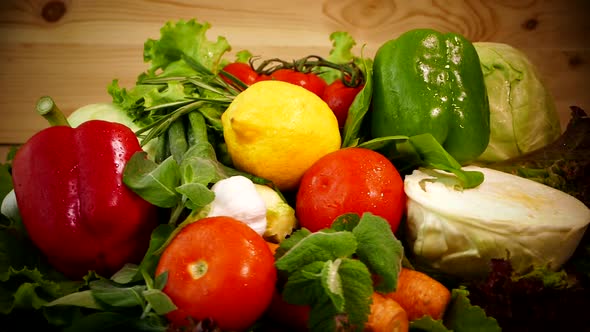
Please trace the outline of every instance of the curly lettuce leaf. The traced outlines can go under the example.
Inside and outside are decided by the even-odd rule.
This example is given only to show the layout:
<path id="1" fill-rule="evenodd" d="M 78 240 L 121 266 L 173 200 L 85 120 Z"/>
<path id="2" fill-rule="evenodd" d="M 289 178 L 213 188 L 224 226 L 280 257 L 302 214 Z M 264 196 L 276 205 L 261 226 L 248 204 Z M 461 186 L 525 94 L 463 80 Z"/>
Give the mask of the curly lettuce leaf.
<path id="1" fill-rule="evenodd" d="M 160 30 L 161 36 L 159 40 L 149 39 L 144 43 L 144 61 L 151 63 L 147 73 L 148 76 L 155 76 L 158 70 L 166 72 L 169 67 L 177 65 L 187 73 L 195 72 L 188 64 L 184 63 L 183 56 L 186 56 L 200 63 L 214 73 L 219 71 L 219 67 L 223 54 L 231 49 L 226 37 L 218 36 L 216 41 L 209 41 L 206 36 L 207 30 L 211 27 L 209 23 L 198 23 L 194 18 L 188 21 L 180 20 L 176 22 L 170 21 L 165 24 Z M 175 68 L 174 72 L 179 72 L 178 68 Z"/>
<path id="2" fill-rule="evenodd" d="M 340 31 L 332 33 L 329 37 L 332 42 L 332 48 L 327 59 L 329 61 L 337 64 L 341 64 L 353 62 L 362 67 L 363 61 L 368 63 L 372 68 L 372 60 L 367 58 L 363 58 L 355 55 L 352 51 L 356 43 L 353 37 L 348 32 Z M 342 76 L 339 70 L 325 67 L 319 75 L 321 77 L 329 84 Z"/>
<path id="3" fill-rule="evenodd" d="M 478 306 L 472 305 L 468 297 L 470 292 L 463 288 L 458 288 L 452 290 L 452 298 L 450 306 L 444 317 L 445 325 L 455 332 L 470 331 L 498 332 L 502 330 L 495 319 L 487 316 L 484 310 Z"/>
<path id="4" fill-rule="evenodd" d="M 167 22 L 160 30 L 161 35 L 159 39 L 149 39 L 145 42 L 143 57 L 145 62 L 149 64 L 147 71 L 142 73 L 138 76 L 136 85 L 128 89 L 119 86 L 118 80 L 112 80 L 107 89 L 115 104 L 126 110 L 133 120 L 142 127 L 150 124 L 167 114 L 170 109 L 178 107 L 205 95 L 194 84 L 186 84 L 182 79 L 206 73 L 212 77 L 223 67 L 223 55 L 232 49 L 225 37 L 220 36 L 214 41 L 207 39 L 206 32 L 211 26 L 207 23 L 200 23 L 193 19 L 188 21 L 181 20 Z M 157 83 L 146 83 L 145 79 L 159 79 Z"/>

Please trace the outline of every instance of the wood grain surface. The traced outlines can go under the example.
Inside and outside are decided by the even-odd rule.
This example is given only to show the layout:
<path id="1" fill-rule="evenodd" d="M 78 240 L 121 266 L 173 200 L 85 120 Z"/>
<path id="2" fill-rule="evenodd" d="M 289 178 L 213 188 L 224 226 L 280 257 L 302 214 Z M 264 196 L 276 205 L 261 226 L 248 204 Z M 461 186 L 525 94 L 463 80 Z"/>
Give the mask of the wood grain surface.
<path id="1" fill-rule="evenodd" d="M 275 57 L 290 59 L 312 54 L 326 55 L 332 46 L 328 35 L 335 31 L 348 31 L 355 39 L 359 48 L 364 45 L 366 54 L 372 56 L 381 44 L 412 28 L 430 27 L 445 32 L 459 32 L 473 41 L 493 41 L 511 44 L 523 50 L 537 66 L 556 101 L 564 127 L 569 117 L 569 106 L 574 104 L 590 111 L 589 75 L 590 50 L 588 46 L 590 0 L 547 1 L 525 0 L 466 1 L 452 0 L 377 1 L 367 0 L 242 1 L 234 0 L 199 1 L 183 0 L 0 0 L 0 144 L 3 158 L 8 145 L 22 143 L 39 130 L 47 126 L 46 122 L 34 112 L 34 103 L 41 95 L 51 95 L 67 114 L 86 104 L 111 100 L 105 88 L 115 77 L 124 86 L 131 86 L 138 75 L 147 68 L 143 60 L 143 43 L 149 38 L 158 38 L 160 29 L 166 21 L 195 18 L 200 22 L 210 22 L 209 39 L 225 36 L 235 51 L 246 49 L 264 58 Z"/>

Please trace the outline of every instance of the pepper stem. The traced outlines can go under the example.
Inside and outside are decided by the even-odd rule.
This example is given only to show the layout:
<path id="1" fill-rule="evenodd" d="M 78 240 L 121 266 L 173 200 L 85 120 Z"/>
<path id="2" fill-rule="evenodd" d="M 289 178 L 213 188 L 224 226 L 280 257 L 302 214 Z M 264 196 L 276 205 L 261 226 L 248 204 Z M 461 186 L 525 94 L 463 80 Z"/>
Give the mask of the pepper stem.
<path id="1" fill-rule="evenodd" d="M 48 121 L 51 126 L 66 126 L 70 127 L 70 125 L 63 113 L 57 106 L 52 98 L 48 96 L 42 96 L 38 101 L 36 107 L 37 112 L 41 115 Z"/>

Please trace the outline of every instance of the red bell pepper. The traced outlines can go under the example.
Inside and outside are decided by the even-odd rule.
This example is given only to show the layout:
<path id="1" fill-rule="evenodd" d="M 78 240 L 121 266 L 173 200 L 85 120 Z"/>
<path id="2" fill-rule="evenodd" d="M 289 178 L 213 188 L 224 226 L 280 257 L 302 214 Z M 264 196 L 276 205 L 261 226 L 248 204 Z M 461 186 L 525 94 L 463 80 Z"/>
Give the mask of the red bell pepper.
<path id="1" fill-rule="evenodd" d="M 128 262 L 139 262 L 148 248 L 151 232 L 156 226 L 156 207 L 141 198 L 123 184 L 122 175 L 126 163 L 134 153 L 141 150 L 138 140 L 132 130 L 121 124 L 93 119 L 74 129 L 67 124 L 62 114 L 57 121 L 48 119 L 54 125 L 35 134 L 19 149 L 13 160 L 13 182 L 18 207 L 25 227 L 32 241 L 47 257 L 50 263 L 59 271 L 71 278 L 81 278 L 91 269 L 104 276 L 109 276 Z M 50 98 L 39 103 L 37 109 L 52 110 L 59 112 Z"/>

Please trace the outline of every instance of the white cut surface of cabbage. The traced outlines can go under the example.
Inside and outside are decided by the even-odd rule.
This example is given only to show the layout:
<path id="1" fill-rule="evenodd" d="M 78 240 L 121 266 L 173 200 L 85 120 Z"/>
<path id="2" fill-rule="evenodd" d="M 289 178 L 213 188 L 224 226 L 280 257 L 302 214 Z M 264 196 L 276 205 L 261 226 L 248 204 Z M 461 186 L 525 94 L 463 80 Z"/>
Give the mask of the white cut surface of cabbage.
<path id="1" fill-rule="evenodd" d="M 454 177 L 443 171 L 417 170 L 405 177 L 404 187 L 408 197 L 407 210 L 408 240 L 414 253 L 425 262 L 440 271 L 463 277 L 480 276 L 488 272 L 489 261 L 493 258 L 509 258 L 516 272 L 523 272 L 532 265 L 547 265 L 554 270 L 558 269 L 570 258 L 581 239 L 590 221 L 590 209 L 573 196 L 537 182 L 499 171 L 475 166 L 465 166 L 464 170 L 481 171 L 484 175 L 485 181 L 477 188 L 461 190 L 452 185 L 453 181 L 436 180 L 435 174 L 449 180 Z"/>

